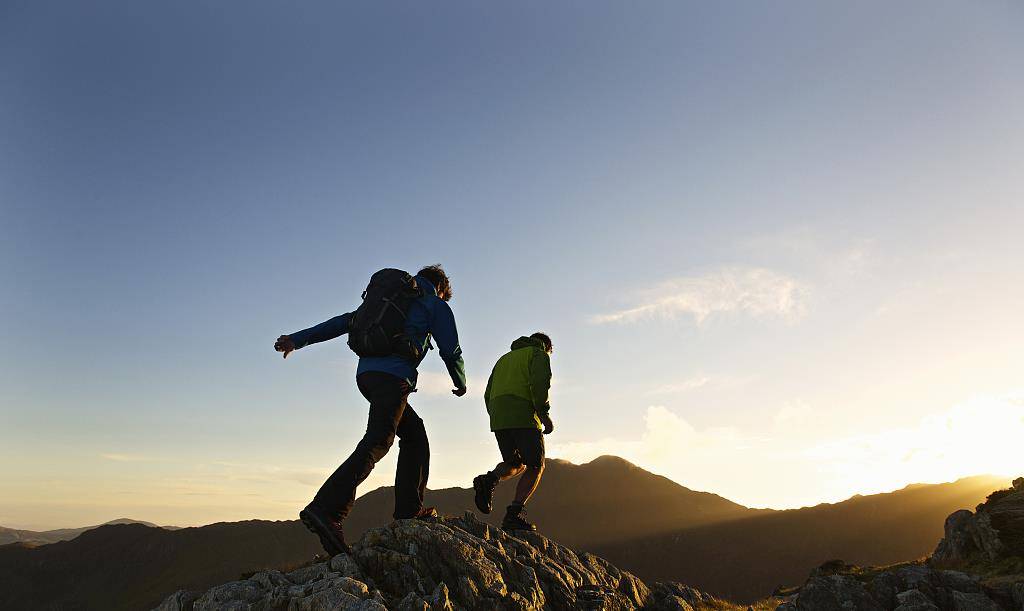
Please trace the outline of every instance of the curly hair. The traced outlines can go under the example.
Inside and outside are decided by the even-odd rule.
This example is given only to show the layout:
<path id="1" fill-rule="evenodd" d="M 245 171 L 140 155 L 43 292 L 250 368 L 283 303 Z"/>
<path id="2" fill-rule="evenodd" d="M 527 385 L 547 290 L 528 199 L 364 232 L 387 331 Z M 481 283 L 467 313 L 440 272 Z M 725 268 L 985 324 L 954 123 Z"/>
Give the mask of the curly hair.
<path id="1" fill-rule="evenodd" d="M 444 301 L 449 301 L 453 295 L 449 277 L 440 264 L 424 266 L 417 274 L 429 280 L 435 287 L 439 295 L 443 295 Z"/>
<path id="2" fill-rule="evenodd" d="M 545 333 L 541 332 L 536 332 L 531 335 L 530 338 L 539 340 L 543 343 L 545 347 L 545 351 L 551 354 L 553 351 L 553 346 L 551 338 Z"/>

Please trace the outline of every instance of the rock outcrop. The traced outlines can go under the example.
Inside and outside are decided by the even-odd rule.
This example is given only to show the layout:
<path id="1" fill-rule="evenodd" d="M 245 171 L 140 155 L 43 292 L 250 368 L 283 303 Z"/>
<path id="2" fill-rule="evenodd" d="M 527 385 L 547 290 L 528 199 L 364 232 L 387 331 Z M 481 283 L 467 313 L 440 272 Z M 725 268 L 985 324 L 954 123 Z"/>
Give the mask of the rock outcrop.
<path id="1" fill-rule="evenodd" d="M 1017 478 L 1010 489 L 993 492 L 975 511 L 961 510 L 950 515 L 945 521 L 945 535 L 932 556 L 924 561 L 883 568 L 861 568 L 833 560 L 816 569 L 805 584 L 778 608 L 783 611 L 840 611 L 1024 611 L 1024 478 Z"/>
<path id="2" fill-rule="evenodd" d="M 387 526 L 370 530 L 353 546 L 351 552 L 286 573 L 263 570 L 249 578 L 217 586 L 203 593 L 177 591 L 162 602 L 157 611 L 315 611 L 340 609 L 366 611 L 386 610 L 409 611 L 584 609 L 628 610 L 633 609 L 688 611 L 713 599 L 695 589 L 676 583 L 648 584 L 592 554 L 575 552 L 536 533 L 523 532 L 512 535 L 477 520 L 470 512 L 465 517 L 396 521 Z"/>
<path id="3" fill-rule="evenodd" d="M 1012 488 L 995 492 L 973 512 L 962 510 L 950 514 L 945 523 L 945 536 L 928 562 L 934 567 L 975 567 L 981 570 L 998 565 L 1024 561 L 1024 477 L 1014 480 Z"/>
<path id="4" fill-rule="evenodd" d="M 848 566 L 836 567 L 832 562 L 816 570 L 796 595 L 778 607 L 779 611 L 841 611 L 991 611 L 1024 610 L 1024 598 L 1019 598 L 1012 590 L 991 586 L 978 577 L 954 570 L 934 569 L 923 564 L 913 563 L 883 570 Z"/>
<path id="5" fill-rule="evenodd" d="M 539 534 L 524 532 L 513 535 L 477 520 L 471 512 L 462 517 L 396 521 L 385 527 L 371 529 L 345 554 L 286 573 L 270 570 L 212 588 L 204 593 L 179 591 L 166 598 L 156 611 L 322 611 L 342 609 L 364 611 L 560 610 L 579 609 L 674 611 L 738 608 L 680 583 L 648 583 L 592 554 L 575 552 Z M 784 595 L 779 611 L 1024 611 L 1024 478 L 1019 478 L 1011 489 L 994 492 L 973 513 L 962 509 L 947 517 L 944 537 L 930 559 L 886 567 L 859 567 L 832 560 L 815 569 L 802 587 Z M 768 600 L 758 604 L 758 610 L 774 606 Z"/>

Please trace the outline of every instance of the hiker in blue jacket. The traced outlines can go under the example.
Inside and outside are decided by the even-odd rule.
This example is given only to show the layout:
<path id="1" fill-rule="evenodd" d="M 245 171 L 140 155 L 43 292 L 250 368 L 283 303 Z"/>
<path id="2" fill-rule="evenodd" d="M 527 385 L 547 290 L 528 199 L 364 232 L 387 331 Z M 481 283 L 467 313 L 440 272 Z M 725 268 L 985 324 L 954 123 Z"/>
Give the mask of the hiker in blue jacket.
<path id="1" fill-rule="evenodd" d="M 356 380 L 358 388 L 370 404 L 366 432 L 350 456 L 324 483 L 311 503 L 299 513 L 301 521 L 319 537 L 326 551 L 331 555 L 348 551 L 341 525 L 355 501 L 357 486 L 367 478 L 375 465 L 389 450 L 396 436 L 400 439 L 396 477 L 394 518 L 401 519 L 436 515 L 434 508 L 423 508 L 423 498 L 429 471 L 429 445 L 423 422 L 408 402 L 409 394 L 415 391 L 418 365 L 432 347 L 432 336 L 454 384 L 453 395 L 461 397 L 466 393 L 466 374 L 453 313 L 447 302 L 453 296 L 449 278 L 439 264 L 422 268 L 413 279 L 422 293 L 409 304 L 405 322 L 405 334 L 419 353 L 417 360 L 397 355 L 359 358 Z M 273 347 L 286 358 L 293 351 L 312 344 L 334 339 L 349 332 L 353 311 L 298 332 L 280 336 Z"/>

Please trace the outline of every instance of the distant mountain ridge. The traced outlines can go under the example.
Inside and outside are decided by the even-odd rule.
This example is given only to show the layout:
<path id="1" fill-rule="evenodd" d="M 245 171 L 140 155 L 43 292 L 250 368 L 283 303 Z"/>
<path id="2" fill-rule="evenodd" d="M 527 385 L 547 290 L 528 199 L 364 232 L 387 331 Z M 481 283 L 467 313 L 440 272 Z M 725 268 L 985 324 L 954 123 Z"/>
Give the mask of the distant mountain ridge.
<path id="1" fill-rule="evenodd" d="M 772 510 L 750 509 L 715 494 L 691 490 L 665 477 L 651 473 L 619 457 L 602 456 L 580 466 L 560 459 L 549 459 L 540 486 L 528 505 L 530 519 L 546 532 L 566 545 L 577 547 L 622 541 L 678 530 L 682 528 L 726 521 L 763 514 Z M 346 534 L 354 540 L 370 528 L 388 524 L 393 510 L 393 487 L 383 487 L 361 496 L 345 524 Z M 428 491 L 424 502 L 446 515 L 460 515 L 467 509 L 475 509 L 472 490 L 468 481 L 467 488 L 452 488 Z M 514 494 L 515 481 L 499 484 L 495 497 L 493 514 L 481 517 L 482 521 L 499 526 L 506 505 L 510 503 Z"/>
<path id="2" fill-rule="evenodd" d="M 596 555 L 574 551 L 540 534 L 524 531 L 509 533 L 478 521 L 471 511 L 461 518 L 447 517 L 396 521 L 366 533 L 347 553 L 291 571 L 267 570 L 202 591 L 177 590 L 152 611 L 211 611 L 215 609 L 349 609 L 355 611 L 485 609 L 574 611 L 582 609 L 613 609 L 621 611 L 749 611 L 891 611 L 1018 611 L 1024 608 L 1024 477 L 1015 480 L 1011 489 L 993 491 L 976 512 L 957 510 L 945 520 L 945 536 L 929 559 L 884 566 L 855 567 L 837 558 L 814 569 L 804 585 L 776 592 L 748 607 L 709 595 L 682 582 L 646 582 Z"/>
<path id="3" fill-rule="evenodd" d="M 84 532 L 77 538 L 35 548 L 22 544 L 0 546 L 0 609 L 69 608 L 137 609 L 155 606 L 164 596 L 177 589 L 199 590 L 236 578 L 244 572 L 270 568 L 279 569 L 307 562 L 321 551 L 319 543 L 299 522 L 252 521 L 216 524 L 172 531 L 135 524 L 104 526 Z M 620 458 L 605 456 L 580 466 L 561 460 L 549 460 L 541 488 L 530 504 L 530 515 L 547 534 L 578 546 L 592 540 L 607 543 L 672 531 L 682 525 L 699 525 L 761 514 L 713 494 L 690 490 L 668 479 L 645 471 Z M 380 488 L 360 497 L 345 524 L 348 540 L 355 541 L 370 528 L 390 523 L 393 509 L 393 488 Z M 461 515 L 473 508 L 473 490 L 461 488 L 428 491 L 426 501 L 448 515 Z M 497 490 L 494 514 L 481 517 L 496 525 L 514 491 L 514 482 L 505 482 Z"/>
<path id="4" fill-rule="evenodd" d="M 694 491 L 615 457 L 603 457 L 582 465 L 551 459 L 541 487 L 528 509 L 544 535 L 580 550 L 595 552 L 646 581 L 682 581 L 716 594 L 756 592 L 752 598 L 769 594 L 777 585 L 798 583 L 823 560 L 840 557 L 867 563 L 884 562 L 871 557 L 871 543 L 877 544 L 877 557 L 908 553 L 901 560 L 926 554 L 941 534 L 942 519 L 956 509 L 975 506 L 993 486 L 964 480 L 951 484 L 915 486 L 893 493 L 854 498 L 838 504 L 784 511 L 749 509 L 714 494 Z M 177 588 L 199 591 L 262 568 L 282 570 L 308 562 L 321 550 L 318 541 L 297 521 L 271 522 L 254 520 L 171 530 L 135 524 L 100 526 L 67 541 L 35 547 L 22 543 L 0 546 L 0 608 L 135 609 L 152 607 Z M 393 507 L 393 488 L 379 488 L 359 498 L 345 526 L 349 541 L 356 541 L 368 528 L 388 524 Z M 427 503 L 438 507 L 442 514 L 458 516 L 474 508 L 471 489 L 452 488 L 427 492 Z M 493 514 L 479 518 L 495 525 L 514 491 L 512 481 L 499 486 Z M 849 532 L 841 537 L 829 536 L 829 529 Z"/>
<path id="5" fill-rule="evenodd" d="M 120 518 L 97 525 L 75 528 L 56 529 L 45 531 L 36 531 L 7 528 L 0 525 L 0 545 L 15 543 L 22 543 L 32 545 L 43 545 L 72 539 L 87 531 L 104 526 L 122 524 L 140 524 L 150 527 L 174 530 L 179 528 L 174 526 L 160 526 L 153 523 L 125 518 Z"/>
<path id="6" fill-rule="evenodd" d="M 987 476 L 975 476 L 944 484 L 913 484 L 894 492 L 852 497 L 842 502 L 767 513 L 728 522 L 703 525 L 619 543 L 593 545 L 587 549 L 646 580 L 678 580 L 713 594 L 742 602 L 750 602 L 766 595 L 777 587 L 801 582 L 812 569 L 831 559 L 840 558 L 861 565 L 882 565 L 919 558 L 928 554 L 943 534 L 943 521 L 952 511 L 977 505 L 994 489 L 1007 486 L 1009 480 Z"/>

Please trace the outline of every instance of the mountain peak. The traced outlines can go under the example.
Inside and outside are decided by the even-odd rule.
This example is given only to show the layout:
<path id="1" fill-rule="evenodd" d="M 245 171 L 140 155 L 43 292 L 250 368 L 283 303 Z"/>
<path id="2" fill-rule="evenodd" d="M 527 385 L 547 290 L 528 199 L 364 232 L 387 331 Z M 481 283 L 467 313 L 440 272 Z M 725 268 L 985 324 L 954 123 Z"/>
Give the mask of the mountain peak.
<path id="1" fill-rule="evenodd" d="M 657 583 L 649 586 L 633 575 L 592 554 L 578 553 L 534 532 L 517 532 L 515 536 L 477 520 L 471 512 L 460 518 L 445 517 L 428 520 L 399 520 L 369 531 L 347 553 L 285 573 L 271 570 L 257 573 L 248 579 L 222 584 L 202 593 L 177 591 L 162 602 L 156 611 L 188 611 L 217 608 L 319 608 L 372 610 L 403 609 L 483 609 L 506 608 L 533 609 L 646 609 L 653 611 L 688 608 L 716 602 L 712 597 L 679 583 Z"/>
<path id="2" fill-rule="evenodd" d="M 606 465 L 625 466 L 633 468 L 641 468 L 633 463 L 621 457 L 613 455 L 602 455 L 593 459 L 588 463 L 584 464 L 597 465 Z"/>

